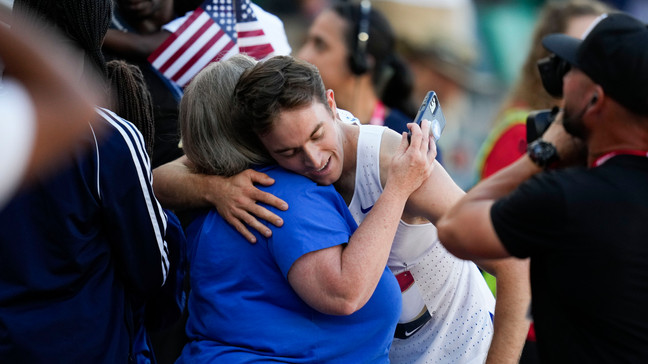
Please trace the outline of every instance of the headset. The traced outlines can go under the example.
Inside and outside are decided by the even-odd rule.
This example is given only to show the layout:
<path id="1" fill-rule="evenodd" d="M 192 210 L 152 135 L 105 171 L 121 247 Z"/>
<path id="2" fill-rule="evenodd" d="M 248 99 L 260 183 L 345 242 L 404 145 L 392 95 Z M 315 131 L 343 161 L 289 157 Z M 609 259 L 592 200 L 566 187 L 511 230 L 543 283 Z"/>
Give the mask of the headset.
<path id="1" fill-rule="evenodd" d="M 367 49 L 367 44 L 369 39 L 371 4 L 370 0 L 362 0 L 360 4 L 360 13 L 358 25 L 358 31 L 354 48 L 350 54 L 349 65 L 352 72 L 356 75 L 361 75 L 365 73 L 369 70 L 369 66 L 366 53 Z"/>
<path id="2" fill-rule="evenodd" d="M 598 100 L 598 94 L 596 93 L 595 92 L 591 100 L 590 101 L 590 105 L 594 105 Z"/>

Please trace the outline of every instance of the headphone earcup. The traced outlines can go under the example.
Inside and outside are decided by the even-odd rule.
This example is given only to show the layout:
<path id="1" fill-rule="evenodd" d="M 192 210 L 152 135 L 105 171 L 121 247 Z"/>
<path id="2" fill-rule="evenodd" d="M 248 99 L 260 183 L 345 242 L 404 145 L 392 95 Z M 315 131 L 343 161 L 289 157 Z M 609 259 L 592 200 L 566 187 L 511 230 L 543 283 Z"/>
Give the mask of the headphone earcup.
<path id="1" fill-rule="evenodd" d="M 352 73 L 359 76 L 365 74 L 368 70 L 368 64 L 367 60 L 365 56 L 361 54 L 356 50 L 351 55 L 349 58 L 349 66 Z"/>

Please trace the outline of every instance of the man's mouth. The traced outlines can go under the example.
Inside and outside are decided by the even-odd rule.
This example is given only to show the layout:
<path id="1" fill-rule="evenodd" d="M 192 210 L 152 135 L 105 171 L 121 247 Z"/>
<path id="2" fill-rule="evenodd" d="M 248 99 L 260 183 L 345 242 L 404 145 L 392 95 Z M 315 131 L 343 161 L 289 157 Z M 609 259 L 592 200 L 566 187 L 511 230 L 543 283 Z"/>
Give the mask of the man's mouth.
<path id="1" fill-rule="evenodd" d="M 327 170 L 328 172 L 328 167 L 330 163 L 331 158 L 329 156 L 329 158 L 326 162 L 320 169 L 312 171 L 311 174 L 316 175 L 321 175 L 326 174 Z"/>

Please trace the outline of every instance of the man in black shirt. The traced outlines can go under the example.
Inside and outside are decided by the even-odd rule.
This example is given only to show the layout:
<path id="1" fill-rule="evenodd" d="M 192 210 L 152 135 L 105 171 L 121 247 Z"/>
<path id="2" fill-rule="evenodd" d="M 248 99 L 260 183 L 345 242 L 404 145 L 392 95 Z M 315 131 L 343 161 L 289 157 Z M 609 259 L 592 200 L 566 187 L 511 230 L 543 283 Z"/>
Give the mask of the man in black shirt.
<path id="1" fill-rule="evenodd" d="M 630 362 L 648 362 L 648 316 L 644 313 L 648 303 L 648 144 L 648 29 L 645 24 L 625 14 L 605 14 L 595 22 L 583 40 L 556 34 L 544 38 L 543 45 L 555 54 L 558 67 L 552 68 L 555 82 L 544 85 L 551 94 L 564 93 L 564 110 L 541 139 L 530 144 L 527 155 L 473 188 L 438 224 L 440 240 L 454 254 L 464 259 L 515 257 L 531 259 L 532 308 L 541 360 L 549 363 Z M 576 165 L 581 151 L 587 152 L 587 167 Z"/>

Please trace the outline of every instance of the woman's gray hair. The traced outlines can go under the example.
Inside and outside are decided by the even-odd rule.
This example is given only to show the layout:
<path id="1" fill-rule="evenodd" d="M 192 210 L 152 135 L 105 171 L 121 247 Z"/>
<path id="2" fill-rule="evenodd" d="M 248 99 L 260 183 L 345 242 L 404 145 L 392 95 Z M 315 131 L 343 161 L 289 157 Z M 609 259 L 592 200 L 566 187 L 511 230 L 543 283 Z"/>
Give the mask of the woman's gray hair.
<path id="1" fill-rule="evenodd" d="M 250 145 L 251 141 L 244 141 L 235 131 L 234 125 L 236 121 L 233 115 L 233 96 L 235 87 L 241 75 L 248 69 L 253 67 L 257 63 L 253 58 L 243 55 L 237 55 L 227 60 L 212 63 L 196 75 L 186 89 L 180 104 L 179 117 L 183 148 L 187 157 L 195 166 L 197 172 L 202 173 L 226 176 L 232 176 L 256 164 L 274 163 L 267 155 L 263 155 L 245 145 Z"/>

